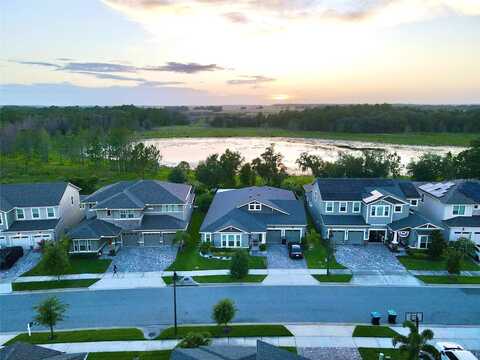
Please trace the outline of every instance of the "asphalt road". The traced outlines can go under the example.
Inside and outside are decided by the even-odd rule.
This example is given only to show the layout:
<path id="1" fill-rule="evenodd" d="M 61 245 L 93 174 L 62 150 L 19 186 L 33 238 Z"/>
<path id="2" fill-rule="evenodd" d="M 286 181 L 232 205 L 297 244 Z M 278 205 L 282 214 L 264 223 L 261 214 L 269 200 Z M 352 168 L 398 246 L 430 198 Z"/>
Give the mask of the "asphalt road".
<path id="1" fill-rule="evenodd" d="M 211 307 L 221 298 L 230 298 L 235 301 L 238 311 L 235 322 L 286 322 L 290 323 L 303 322 L 359 323 L 369 322 L 371 311 L 376 310 L 385 314 L 388 309 L 393 308 L 399 313 L 399 320 L 403 321 L 405 311 L 424 311 L 425 324 L 480 325 L 480 288 L 472 288 L 387 287 L 321 286 L 310 287 L 306 286 L 212 286 L 178 288 L 178 313 L 179 323 L 211 323 Z M 67 317 L 59 327 L 63 328 L 168 325 L 173 322 L 172 307 L 172 287 L 159 289 L 145 289 L 65 292 L 56 295 L 69 305 Z M 24 331 L 27 322 L 32 320 L 34 312 L 32 308 L 42 299 L 53 294 L 17 294 L 0 296 L 0 332 L 15 331 Z"/>

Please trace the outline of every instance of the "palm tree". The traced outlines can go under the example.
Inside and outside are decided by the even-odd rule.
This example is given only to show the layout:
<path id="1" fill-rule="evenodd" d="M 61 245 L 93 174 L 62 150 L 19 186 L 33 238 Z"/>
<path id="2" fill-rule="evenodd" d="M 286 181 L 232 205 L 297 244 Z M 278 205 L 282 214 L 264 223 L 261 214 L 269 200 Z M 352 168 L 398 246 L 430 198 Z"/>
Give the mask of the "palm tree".
<path id="1" fill-rule="evenodd" d="M 404 336 L 399 334 L 393 337 L 392 342 L 395 348 L 397 344 L 401 344 L 399 347 L 400 351 L 407 353 L 406 360 L 419 360 L 421 352 L 427 353 L 432 356 L 433 359 L 438 359 L 438 353 L 434 347 L 427 342 L 432 340 L 434 336 L 433 331 L 429 329 L 425 329 L 420 334 L 417 327 L 412 321 L 406 321 L 403 323 L 403 327 L 407 327 L 411 330 L 408 336 Z"/>

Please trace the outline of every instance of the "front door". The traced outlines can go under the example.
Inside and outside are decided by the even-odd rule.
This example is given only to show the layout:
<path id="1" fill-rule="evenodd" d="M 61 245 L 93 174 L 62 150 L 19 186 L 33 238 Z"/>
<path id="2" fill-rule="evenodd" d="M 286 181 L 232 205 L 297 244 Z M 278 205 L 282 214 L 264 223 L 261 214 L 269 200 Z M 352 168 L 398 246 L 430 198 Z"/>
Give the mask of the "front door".
<path id="1" fill-rule="evenodd" d="M 374 243 L 380 243 L 384 242 L 385 238 L 385 230 L 370 230 L 369 235 L 369 242 Z"/>

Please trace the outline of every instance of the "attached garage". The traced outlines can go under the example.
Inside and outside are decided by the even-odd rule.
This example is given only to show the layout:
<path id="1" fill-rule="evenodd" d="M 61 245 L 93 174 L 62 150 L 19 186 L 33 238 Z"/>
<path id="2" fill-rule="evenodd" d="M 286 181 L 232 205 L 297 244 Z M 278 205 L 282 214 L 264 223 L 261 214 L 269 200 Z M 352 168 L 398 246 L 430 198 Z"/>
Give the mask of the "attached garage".
<path id="1" fill-rule="evenodd" d="M 287 242 L 294 242 L 298 243 L 301 242 L 301 231 L 299 230 L 286 230 L 285 232 L 285 236 L 287 240 Z"/>
<path id="2" fill-rule="evenodd" d="M 163 233 L 163 244 L 166 245 L 171 245 L 173 242 L 176 234 L 174 233 Z"/>
<path id="3" fill-rule="evenodd" d="M 336 244 L 341 244 L 345 243 L 345 230 L 333 230 L 329 233 L 331 233 L 332 239 L 335 243 Z"/>
<path id="4" fill-rule="evenodd" d="M 359 231 L 354 230 L 356 231 L 349 230 L 348 233 L 348 238 L 347 242 L 348 244 L 359 245 L 363 243 L 364 239 L 364 232 L 363 230 Z"/>
<path id="5" fill-rule="evenodd" d="M 43 241 L 47 241 L 52 240 L 52 238 L 50 234 L 35 234 L 37 235 L 33 235 L 33 242 L 35 247 L 38 247 L 41 242 Z"/>
<path id="6" fill-rule="evenodd" d="M 132 246 L 139 246 L 140 233 L 132 232 L 128 233 L 123 233 L 122 236 L 122 240 L 123 246 L 127 246 L 125 247 Z"/>
<path id="7" fill-rule="evenodd" d="M 282 243 L 281 230 L 267 230 L 266 240 L 267 244 L 280 244 Z"/>
<path id="8" fill-rule="evenodd" d="M 161 245 L 162 245 L 162 235 L 159 231 L 159 233 L 143 233 L 144 246 L 151 247 L 157 247 Z"/>
<path id="9" fill-rule="evenodd" d="M 475 232 L 474 235 L 473 241 L 477 244 L 479 244 L 480 246 L 480 232 Z"/>
<path id="10" fill-rule="evenodd" d="M 7 237 L 5 236 L 0 236 L 0 247 L 7 247 Z"/>
<path id="11" fill-rule="evenodd" d="M 17 235 L 15 236 L 11 236 L 10 239 L 11 240 L 10 242 L 11 246 L 20 246 L 24 248 L 25 249 L 30 249 L 33 245 L 30 236 L 26 235 Z"/>

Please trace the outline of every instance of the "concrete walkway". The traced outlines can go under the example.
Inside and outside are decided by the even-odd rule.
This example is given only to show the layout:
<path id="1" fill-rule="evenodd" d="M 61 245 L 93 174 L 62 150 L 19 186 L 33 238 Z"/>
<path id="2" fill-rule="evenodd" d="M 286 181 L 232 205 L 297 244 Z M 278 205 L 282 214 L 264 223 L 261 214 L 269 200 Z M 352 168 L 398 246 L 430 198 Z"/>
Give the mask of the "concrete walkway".
<path id="1" fill-rule="evenodd" d="M 415 276 L 420 276 L 424 275 L 429 276 L 447 276 L 452 275 L 446 271 L 435 271 L 415 270 L 409 270 L 410 273 Z M 463 276 L 480 276 L 480 271 L 461 271 L 460 275 Z"/>

